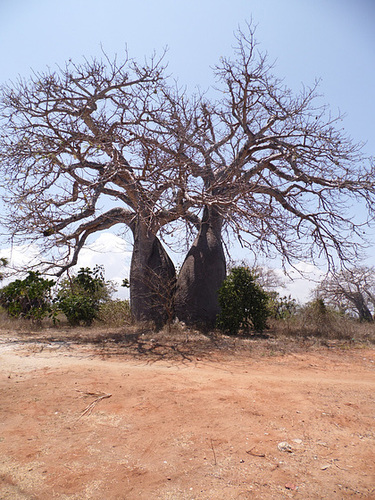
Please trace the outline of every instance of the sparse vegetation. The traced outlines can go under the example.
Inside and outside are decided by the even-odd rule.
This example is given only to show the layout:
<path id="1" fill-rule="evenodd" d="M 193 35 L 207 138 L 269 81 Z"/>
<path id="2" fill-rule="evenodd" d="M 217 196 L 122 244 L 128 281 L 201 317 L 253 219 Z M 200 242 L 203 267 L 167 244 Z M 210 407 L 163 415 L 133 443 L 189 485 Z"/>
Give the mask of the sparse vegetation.
<path id="1" fill-rule="evenodd" d="M 279 319 L 281 320 L 290 318 L 296 314 L 298 310 L 298 306 L 296 300 L 290 296 L 282 296 L 277 292 L 269 292 L 268 306 L 270 317 L 275 319 Z"/>
<path id="2" fill-rule="evenodd" d="M 181 322 L 174 323 L 170 321 L 164 329 L 156 329 L 152 322 L 134 322 L 128 300 L 111 299 L 113 288 L 111 282 L 105 281 L 103 268 L 98 266 L 93 269 L 81 268 L 76 275 L 61 282 L 56 289 L 54 281 L 43 278 L 39 272 L 29 272 L 25 280 L 17 280 L 0 289 L 0 329 L 27 332 L 34 327 L 43 328 L 47 331 L 53 326 L 64 328 L 64 315 L 69 325 L 75 327 L 92 325 L 92 332 L 108 327 L 117 329 L 116 338 L 121 339 L 133 335 L 133 331 L 147 332 L 150 338 L 159 338 L 173 342 L 183 338 L 187 342 L 201 343 L 203 338 L 211 339 L 215 344 L 225 344 L 231 349 L 234 345 L 227 339 L 237 337 L 234 341 L 237 346 L 252 332 L 265 332 L 263 336 L 277 343 L 286 339 L 302 341 L 325 342 L 341 341 L 375 343 L 375 323 L 364 322 L 352 315 L 350 310 L 339 310 L 321 298 L 317 298 L 302 306 L 289 296 L 280 296 L 276 291 L 265 291 L 259 282 L 254 270 L 244 264 L 231 270 L 221 289 L 219 298 L 222 308 L 217 325 L 218 329 L 204 329 L 204 333 Z M 57 317 L 60 323 L 55 325 Z"/>
<path id="3" fill-rule="evenodd" d="M 132 321 L 132 319 L 129 301 L 127 300 L 109 300 L 100 305 L 97 317 L 98 320 L 106 325 L 119 327 L 120 326 L 129 325 Z"/>

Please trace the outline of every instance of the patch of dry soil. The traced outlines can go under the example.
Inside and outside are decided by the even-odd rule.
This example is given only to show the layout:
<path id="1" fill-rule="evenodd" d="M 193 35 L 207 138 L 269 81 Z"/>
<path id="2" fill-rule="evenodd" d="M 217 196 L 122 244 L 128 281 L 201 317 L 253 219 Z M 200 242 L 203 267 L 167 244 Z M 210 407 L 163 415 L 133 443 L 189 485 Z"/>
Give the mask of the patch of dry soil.
<path id="1" fill-rule="evenodd" d="M 375 351 L 370 349 L 321 349 L 280 356 L 238 356 L 216 352 L 210 356 L 178 360 L 153 360 L 115 355 L 106 358 L 95 350 L 80 346 L 62 345 L 40 349 L 23 344 L 14 344 L 3 342 L 0 352 L 0 499 L 33 499 L 145 499 L 179 500 L 282 499 L 286 498 L 317 499 L 375 498 Z"/>

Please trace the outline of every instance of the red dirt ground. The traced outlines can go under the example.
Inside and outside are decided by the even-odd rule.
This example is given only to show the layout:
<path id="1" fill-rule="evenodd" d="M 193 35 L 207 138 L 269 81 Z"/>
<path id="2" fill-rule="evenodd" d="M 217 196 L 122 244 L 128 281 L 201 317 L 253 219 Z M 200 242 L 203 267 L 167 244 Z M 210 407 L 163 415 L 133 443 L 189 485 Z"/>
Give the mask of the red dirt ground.
<path id="1" fill-rule="evenodd" d="M 263 340 L 240 352 L 216 348 L 202 352 L 153 339 L 137 344 L 136 354 L 121 344 L 120 335 L 111 339 L 111 346 L 71 341 L 36 340 L 30 335 L 18 336 L 3 331 L 0 337 L 0 499 L 6 499 L 142 499 L 185 500 L 276 499 L 375 499 L 375 349 L 342 345 L 327 347 L 301 347 L 293 353 L 253 348 Z"/>

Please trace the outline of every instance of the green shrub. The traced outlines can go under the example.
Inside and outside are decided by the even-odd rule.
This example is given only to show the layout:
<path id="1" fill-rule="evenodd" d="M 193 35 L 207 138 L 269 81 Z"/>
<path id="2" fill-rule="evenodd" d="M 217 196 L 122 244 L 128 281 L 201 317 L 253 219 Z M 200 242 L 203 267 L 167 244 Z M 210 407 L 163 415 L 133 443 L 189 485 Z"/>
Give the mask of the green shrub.
<path id="1" fill-rule="evenodd" d="M 64 313 L 70 325 L 76 326 L 82 323 L 87 326 L 91 325 L 94 319 L 98 317 L 99 308 L 101 304 L 110 298 L 110 284 L 105 281 L 102 266 L 96 266 L 92 271 L 90 268 L 81 268 L 75 276 L 70 279 L 66 279 L 60 284 L 55 301 L 56 307 Z"/>
<path id="2" fill-rule="evenodd" d="M 29 319 L 35 321 L 41 321 L 44 317 L 53 315 L 51 294 L 51 290 L 55 283 L 53 280 L 49 280 L 42 278 L 39 271 L 29 271 L 27 277 L 22 280 L 18 279 L 4 287 L 0 292 L 0 303 L 10 316 Z"/>
<path id="3" fill-rule="evenodd" d="M 229 274 L 223 283 L 219 291 L 219 303 L 221 308 L 221 312 L 218 318 L 217 324 L 220 329 L 231 335 L 236 334 L 241 330 L 248 332 L 250 328 L 259 332 L 263 331 L 266 326 L 266 320 L 270 313 L 268 307 L 268 295 L 256 281 L 256 277 L 248 267 L 241 266 L 232 268 Z"/>

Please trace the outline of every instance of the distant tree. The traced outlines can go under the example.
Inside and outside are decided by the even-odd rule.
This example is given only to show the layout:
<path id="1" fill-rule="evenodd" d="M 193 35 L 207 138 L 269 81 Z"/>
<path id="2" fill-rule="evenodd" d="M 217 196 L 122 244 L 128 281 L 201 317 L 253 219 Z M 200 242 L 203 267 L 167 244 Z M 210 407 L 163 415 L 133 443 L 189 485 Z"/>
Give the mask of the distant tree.
<path id="1" fill-rule="evenodd" d="M 316 290 L 317 297 L 323 299 L 325 303 L 344 313 L 353 314 L 357 316 L 362 321 L 367 321 L 371 322 L 374 320 L 375 306 L 375 268 L 371 267 L 359 266 L 348 269 L 344 269 L 341 271 L 332 273 L 322 280 Z"/>
<path id="2" fill-rule="evenodd" d="M 250 267 L 251 271 L 253 275 L 257 277 L 257 281 L 264 290 L 269 293 L 273 292 L 279 288 L 285 287 L 284 281 L 281 277 L 275 270 L 275 269 L 263 266 L 255 265 Z M 241 264 L 246 266 L 246 263 Z"/>

